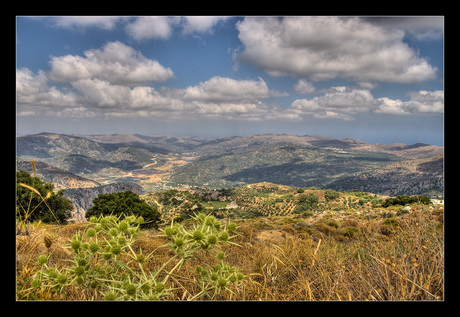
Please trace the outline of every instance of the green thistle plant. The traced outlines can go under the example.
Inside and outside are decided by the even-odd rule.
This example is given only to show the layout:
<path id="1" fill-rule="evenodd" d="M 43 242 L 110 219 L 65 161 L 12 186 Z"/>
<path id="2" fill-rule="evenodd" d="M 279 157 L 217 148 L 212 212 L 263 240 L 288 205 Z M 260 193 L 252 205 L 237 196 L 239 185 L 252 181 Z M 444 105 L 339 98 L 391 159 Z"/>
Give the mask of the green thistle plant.
<path id="1" fill-rule="evenodd" d="M 217 284 L 220 289 L 224 289 L 227 285 L 227 280 L 224 278 L 220 278 L 217 283 Z"/>
<path id="2" fill-rule="evenodd" d="M 178 232 L 174 229 L 176 228 L 169 227 L 164 230 L 164 234 L 167 236 L 171 236 L 176 234 Z"/>
<path id="3" fill-rule="evenodd" d="M 129 227 L 129 225 L 127 221 L 121 221 L 118 226 L 118 229 L 123 232 L 127 232 Z"/>
<path id="4" fill-rule="evenodd" d="M 97 236 L 96 235 L 96 230 L 93 228 L 89 228 L 86 232 L 86 236 L 91 237 Z"/>
<path id="5" fill-rule="evenodd" d="M 86 271 L 84 266 L 77 266 L 74 270 L 74 272 L 76 276 L 80 276 L 84 274 L 85 272 Z"/>
<path id="6" fill-rule="evenodd" d="M 116 292 L 110 291 L 106 293 L 105 292 L 104 299 L 104 300 L 109 301 L 114 301 L 118 299 L 118 294 Z"/>
<path id="7" fill-rule="evenodd" d="M 184 240 L 181 238 L 176 238 L 174 241 L 174 245 L 179 248 L 183 247 L 184 243 Z"/>
<path id="8" fill-rule="evenodd" d="M 227 227 L 230 232 L 235 232 L 237 227 L 238 226 L 234 223 L 229 223 Z"/>
<path id="9" fill-rule="evenodd" d="M 210 234 L 207 239 L 208 244 L 213 245 L 217 243 L 217 236 L 214 234 Z"/>
<path id="10" fill-rule="evenodd" d="M 217 258 L 221 260 L 223 260 L 225 257 L 225 253 L 222 251 L 221 251 L 217 254 Z"/>
<path id="11" fill-rule="evenodd" d="M 117 236 L 118 234 L 118 229 L 116 228 L 111 228 L 109 232 L 109 234 L 113 237 Z"/>
<path id="12" fill-rule="evenodd" d="M 200 224 L 201 222 L 201 224 L 205 222 L 206 218 L 206 215 L 204 213 L 200 213 L 198 214 L 193 218 L 196 219 Z"/>
<path id="13" fill-rule="evenodd" d="M 43 265 L 47 263 L 48 259 L 48 256 L 44 255 L 40 255 L 38 258 L 38 263 L 39 265 Z"/>
<path id="14" fill-rule="evenodd" d="M 67 275 L 66 275 L 62 273 L 63 274 L 59 274 L 56 279 L 57 283 L 61 286 L 63 286 L 67 283 L 68 279 Z"/>
<path id="15" fill-rule="evenodd" d="M 137 292 L 137 287 L 133 284 L 129 283 L 125 285 L 125 291 L 127 295 L 133 297 L 135 296 Z"/>
<path id="16" fill-rule="evenodd" d="M 244 276 L 234 267 L 227 265 L 224 261 L 226 254 L 218 248 L 223 244 L 234 243 L 230 241 L 233 237 L 229 233 L 236 234 L 236 224 L 230 223 L 226 225 L 212 216 L 201 213 L 191 218 L 196 222 L 188 227 L 182 224 L 172 224 L 162 230 L 162 236 L 170 240 L 169 248 L 175 253 L 162 266 L 150 272 L 145 267 L 155 251 L 147 255 L 140 250 L 134 251 L 133 245 L 139 232 L 139 227 L 143 222 L 142 217 L 92 216 L 85 231 L 74 234 L 67 247 L 73 254 L 70 266 L 62 268 L 48 267 L 48 255 L 41 255 L 37 258 L 38 270 L 30 279 L 30 292 L 47 292 L 58 298 L 69 287 L 77 288 L 77 292 L 85 294 L 87 298 L 102 298 L 106 300 L 146 300 L 175 299 L 173 285 L 168 279 L 179 272 L 186 261 L 198 252 L 205 252 L 213 254 L 219 263 L 212 266 L 196 266 L 195 271 L 197 275 L 196 280 L 200 290 L 197 294 L 189 294 L 191 300 L 203 297 L 213 298 L 221 292 L 233 292 L 229 287 L 242 281 Z"/>
<path id="17" fill-rule="evenodd" d="M 137 255 L 135 261 L 140 264 L 143 264 L 145 262 L 146 258 L 142 253 L 141 253 Z"/>
<path id="18" fill-rule="evenodd" d="M 39 288 L 41 285 L 41 280 L 39 278 L 35 278 L 37 279 L 32 280 L 31 284 L 32 288 Z"/>
<path id="19" fill-rule="evenodd" d="M 204 239 L 204 235 L 202 231 L 201 230 L 197 230 L 193 232 L 192 236 L 195 241 L 200 241 Z"/>
<path id="20" fill-rule="evenodd" d="M 71 243 L 71 248 L 76 252 L 78 252 L 79 251 L 81 246 L 81 242 L 77 240 L 73 240 Z"/>
<path id="21" fill-rule="evenodd" d="M 224 242 L 228 241 L 229 237 L 228 233 L 224 231 L 225 232 L 222 232 L 219 236 L 219 240 L 224 241 Z"/>
<path id="22" fill-rule="evenodd" d="M 158 284 L 157 282 L 154 289 L 156 294 L 157 293 L 160 294 L 161 293 L 165 290 L 165 286 L 162 282 L 158 282 Z"/>
<path id="23" fill-rule="evenodd" d="M 118 255 L 120 254 L 122 250 L 121 246 L 117 243 L 116 242 L 112 244 L 111 249 L 111 253 L 114 255 Z"/>

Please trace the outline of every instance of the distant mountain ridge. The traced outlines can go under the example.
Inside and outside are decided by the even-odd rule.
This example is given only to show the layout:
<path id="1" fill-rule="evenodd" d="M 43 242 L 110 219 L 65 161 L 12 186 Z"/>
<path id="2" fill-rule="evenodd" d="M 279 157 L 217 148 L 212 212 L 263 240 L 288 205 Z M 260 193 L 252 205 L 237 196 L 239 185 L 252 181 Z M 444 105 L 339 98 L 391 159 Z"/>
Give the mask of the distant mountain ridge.
<path id="1" fill-rule="evenodd" d="M 162 189 L 192 186 L 215 188 L 225 188 L 266 181 L 290 186 L 340 189 L 367 188 L 376 193 L 404 193 L 442 195 L 444 186 L 443 146 L 435 146 L 419 143 L 408 145 L 402 143 L 386 144 L 369 144 L 352 138 L 334 139 L 323 136 L 276 134 L 267 134 L 213 138 L 193 137 L 126 135 L 68 135 L 52 133 L 41 134 L 17 136 L 17 157 L 26 160 L 32 158 L 47 165 L 48 175 L 53 167 L 59 169 L 62 175 L 72 173 L 95 184 L 103 184 L 133 182 L 142 186 L 144 193 Z M 54 181 L 59 183 L 59 176 L 55 172 Z M 65 187 L 66 182 L 61 182 L 61 186 Z"/>
<path id="2" fill-rule="evenodd" d="M 89 188 L 101 186 L 98 182 L 91 180 L 85 178 L 74 174 L 69 172 L 50 165 L 40 161 L 35 161 L 36 169 L 36 176 L 37 176 L 44 181 L 52 183 L 55 185 L 55 189 Z M 32 166 L 28 160 L 18 159 L 17 162 L 17 170 L 24 170 L 32 174 L 33 170 Z"/>

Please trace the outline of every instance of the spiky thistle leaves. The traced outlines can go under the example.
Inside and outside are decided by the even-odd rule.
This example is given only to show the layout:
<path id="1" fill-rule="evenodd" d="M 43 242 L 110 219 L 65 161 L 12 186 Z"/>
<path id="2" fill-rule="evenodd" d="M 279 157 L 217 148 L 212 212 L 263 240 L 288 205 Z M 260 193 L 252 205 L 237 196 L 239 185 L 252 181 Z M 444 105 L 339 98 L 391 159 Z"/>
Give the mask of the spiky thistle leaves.
<path id="1" fill-rule="evenodd" d="M 135 217 L 107 216 L 91 217 L 86 229 L 73 235 L 67 246 L 73 256 L 69 267 L 59 268 L 49 267 L 49 255 L 40 255 L 37 260 L 39 270 L 30 278 L 30 292 L 45 291 L 58 297 L 66 292 L 67 287 L 71 286 L 73 292 L 84 292 L 90 298 L 100 297 L 106 300 L 146 300 L 175 299 L 172 291 L 174 285 L 169 281 L 169 276 L 178 276 L 185 261 L 199 252 L 211 252 L 219 263 L 214 265 L 197 266 L 196 271 L 198 277 L 195 281 L 202 290 L 196 294 L 190 294 L 191 300 L 207 295 L 210 299 L 220 292 L 231 291 L 243 276 L 237 269 L 224 263 L 226 254 L 220 250 L 219 245 L 230 243 L 231 237 L 229 233 L 236 234 L 236 226 L 218 220 L 211 215 L 199 214 L 193 218 L 194 222 L 188 226 L 181 224 L 172 224 L 161 231 L 163 236 L 170 240 L 169 247 L 175 254 L 160 267 L 149 272 L 146 267 L 154 253 L 146 254 L 134 244 L 143 220 Z"/>

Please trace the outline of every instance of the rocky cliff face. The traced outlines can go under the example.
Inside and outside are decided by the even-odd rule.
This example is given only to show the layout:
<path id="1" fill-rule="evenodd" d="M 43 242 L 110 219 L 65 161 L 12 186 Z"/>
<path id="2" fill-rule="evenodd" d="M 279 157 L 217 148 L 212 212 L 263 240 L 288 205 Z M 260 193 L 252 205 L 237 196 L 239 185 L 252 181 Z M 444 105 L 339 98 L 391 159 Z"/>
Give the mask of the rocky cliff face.
<path id="1" fill-rule="evenodd" d="M 72 216 L 71 218 L 76 222 L 81 222 L 86 221 L 85 214 L 87 210 L 93 206 L 93 199 L 97 197 L 100 194 L 112 193 L 121 192 L 129 190 L 139 195 L 143 194 L 142 193 L 142 188 L 140 185 L 133 183 L 117 183 L 91 188 L 86 188 L 70 189 L 66 190 L 64 196 L 70 199 L 74 205 L 74 209 L 71 214 Z"/>

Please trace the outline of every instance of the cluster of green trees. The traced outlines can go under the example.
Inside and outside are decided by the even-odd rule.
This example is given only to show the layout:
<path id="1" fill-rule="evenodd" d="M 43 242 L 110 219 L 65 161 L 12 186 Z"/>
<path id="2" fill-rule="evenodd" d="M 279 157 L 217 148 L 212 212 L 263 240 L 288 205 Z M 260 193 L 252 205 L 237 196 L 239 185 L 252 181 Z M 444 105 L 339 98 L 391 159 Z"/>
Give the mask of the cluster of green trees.
<path id="1" fill-rule="evenodd" d="M 382 204 L 382 207 L 388 207 L 394 205 L 399 205 L 404 206 L 408 204 L 421 204 L 428 205 L 432 204 L 431 200 L 426 196 L 425 195 L 415 196 L 401 195 L 399 195 L 395 198 L 389 198 L 385 200 Z"/>
<path id="2" fill-rule="evenodd" d="M 16 215 L 19 220 L 32 222 L 40 220 L 45 223 L 62 224 L 66 224 L 72 210 L 73 210 L 73 206 L 70 200 L 64 197 L 63 198 L 64 191 L 60 190 L 55 193 L 53 184 L 44 182 L 37 177 L 32 176 L 26 171 L 21 170 L 16 173 L 17 184 L 16 191 Z"/>
<path id="3" fill-rule="evenodd" d="M 319 198 L 316 194 L 312 193 L 307 193 L 309 194 L 301 193 L 305 190 L 301 188 L 300 188 L 296 191 L 301 194 L 297 197 L 298 202 L 295 211 L 295 213 L 301 213 L 307 211 L 312 210 L 318 206 L 319 202 Z M 331 189 L 327 189 L 325 192 L 325 198 L 327 202 L 331 201 L 335 199 L 339 198 L 340 194 L 336 191 Z M 309 189 L 317 189 L 313 187 Z"/>
<path id="4" fill-rule="evenodd" d="M 73 208 L 72 202 L 67 198 L 63 197 L 64 189 L 54 193 L 54 184 L 45 182 L 25 171 L 21 170 L 16 173 L 17 183 L 17 188 L 16 203 L 17 207 L 16 214 L 19 221 L 27 222 L 41 221 L 45 223 L 58 224 L 66 224 L 71 215 Z M 119 216 L 123 215 L 128 216 L 132 215 L 145 219 L 141 226 L 142 228 L 157 228 L 160 221 L 160 213 L 153 207 L 149 205 L 136 194 L 130 191 L 114 193 L 101 194 L 93 200 L 94 205 L 87 211 L 85 216 L 88 220 L 91 216 L 99 216 L 110 215 Z"/>
<path id="5" fill-rule="evenodd" d="M 315 194 L 313 193 L 310 193 L 306 194 L 302 194 L 298 195 L 298 202 L 296 208 L 294 212 L 297 213 L 301 213 L 308 210 L 312 210 L 313 208 L 317 207 L 319 201 L 319 197 Z"/>
<path id="6" fill-rule="evenodd" d="M 326 201 L 331 201 L 338 198 L 340 194 L 336 191 L 331 189 L 326 189 L 325 193 L 325 197 Z"/>
<path id="7" fill-rule="evenodd" d="M 98 216 L 113 215 L 117 216 L 126 215 L 124 216 L 132 215 L 143 218 L 143 223 L 141 224 L 141 228 L 157 228 L 160 221 L 160 213 L 153 207 L 149 205 L 136 194 L 130 191 L 124 191 L 124 192 L 100 194 L 93 201 L 93 206 L 88 209 L 85 216 L 88 219 L 93 216 L 100 217 Z"/>

